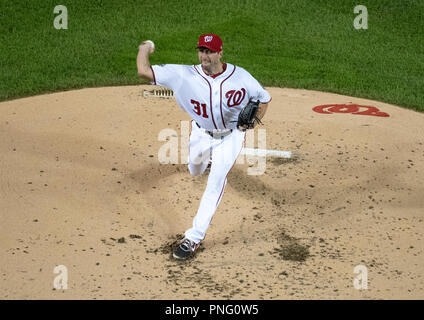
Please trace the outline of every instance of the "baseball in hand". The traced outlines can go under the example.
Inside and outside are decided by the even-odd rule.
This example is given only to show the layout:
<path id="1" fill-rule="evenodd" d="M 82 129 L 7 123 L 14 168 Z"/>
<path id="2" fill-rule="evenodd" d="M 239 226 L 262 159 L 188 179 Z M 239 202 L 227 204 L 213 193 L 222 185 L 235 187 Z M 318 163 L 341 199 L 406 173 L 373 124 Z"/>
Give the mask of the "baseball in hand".
<path id="1" fill-rule="evenodd" d="M 144 44 L 149 44 L 151 48 L 150 51 L 150 53 L 153 53 L 155 49 L 155 47 L 154 42 L 150 40 L 146 40 L 145 42 L 144 40 Z"/>

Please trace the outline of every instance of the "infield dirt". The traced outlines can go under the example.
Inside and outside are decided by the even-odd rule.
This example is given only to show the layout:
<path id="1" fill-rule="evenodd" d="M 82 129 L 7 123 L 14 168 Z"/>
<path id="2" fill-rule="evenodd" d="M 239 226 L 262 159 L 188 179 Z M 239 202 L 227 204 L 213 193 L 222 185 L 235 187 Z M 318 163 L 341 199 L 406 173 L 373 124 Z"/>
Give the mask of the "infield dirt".
<path id="1" fill-rule="evenodd" d="M 0 207 L 1 215 L 0 250 L 0 299 L 424 299 L 423 235 L 424 231 L 424 114 L 379 102 L 314 91 L 268 88 L 273 99 L 264 118 L 264 125 L 254 131 L 266 129 L 266 149 L 293 151 L 292 159 L 267 158 L 265 174 L 247 175 L 248 164 L 236 164 L 229 175 L 226 191 L 198 254 L 185 263 L 171 259 L 171 250 L 191 223 L 206 185 L 208 171 L 200 177 L 190 176 L 186 164 L 160 164 L 157 154 L 165 142 L 157 138 L 162 129 L 174 129 L 180 146 L 182 121 L 190 120 L 173 99 L 144 98 L 141 91 L 152 86 L 133 86 L 87 89 L 39 96 L 0 103 Z M 384 117 L 346 113 L 343 108 L 336 113 L 317 113 L 312 108 L 327 104 L 355 104 L 375 107 L 390 116 Z M 64 265 L 68 273 L 68 289 L 54 289 L 54 267 Z M 368 272 L 368 289 L 356 290 L 354 267 L 364 265 Z"/>

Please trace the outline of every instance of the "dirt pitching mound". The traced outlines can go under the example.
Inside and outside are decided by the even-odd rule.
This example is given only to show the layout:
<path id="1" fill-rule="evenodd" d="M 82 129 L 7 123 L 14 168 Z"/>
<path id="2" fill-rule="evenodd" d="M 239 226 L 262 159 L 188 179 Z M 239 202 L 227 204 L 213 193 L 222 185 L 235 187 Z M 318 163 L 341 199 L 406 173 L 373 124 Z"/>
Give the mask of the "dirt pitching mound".
<path id="1" fill-rule="evenodd" d="M 187 144 L 188 117 L 177 105 L 174 99 L 143 97 L 143 89 L 152 90 L 150 85 L 79 90 L 33 97 L 0 103 L 0 208 L 1 212 L 0 253 L 0 299 L 353 299 L 422 299 L 424 295 L 424 270 L 422 266 L 424 223 L 424 115 L 384 103 L 332 94 L 303 90 L 268 88 L 273 98 L 263 124 L 253 132 L 256 142 L 260 134 L 266 134 L 266 149 L 292 152 L 292 158 L 268 157 L 264 174 L 251 175 L 247 172 L 256 164 L 240 160 L 230 172 L 224 196 L 197 256 L 184 263 L 172 260 L 170 253 L 184 231 L 190 226 L 206 184 L 208 171 L 201 177 L 190 177 L 184 159 L 184 148 Z M 161 149 L 172 138 L 178 145 L 178 163 L 161 164 L 158 159 Z M 251 148 L 264 148 L 257 142 Z"/>

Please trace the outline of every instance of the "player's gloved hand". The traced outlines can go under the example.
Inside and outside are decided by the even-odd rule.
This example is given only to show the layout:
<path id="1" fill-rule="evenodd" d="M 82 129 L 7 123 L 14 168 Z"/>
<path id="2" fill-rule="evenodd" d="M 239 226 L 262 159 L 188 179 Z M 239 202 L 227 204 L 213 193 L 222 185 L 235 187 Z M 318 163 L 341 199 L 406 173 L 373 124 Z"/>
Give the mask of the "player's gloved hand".
<path id="1" fill-rule="evenodd" d="M 259 100 L 257 101 L 249 100 L 249 101 L 246 105 L 240 112 L 238 118 L 237 124 L 237 128 L 242 131 L 246 131 L 248 129 L 252 129 L 255 127 L 256 123 L 258 123 L 262 124 L 262 123 L 259 118 L 256 117 L 259 107 Z"/>

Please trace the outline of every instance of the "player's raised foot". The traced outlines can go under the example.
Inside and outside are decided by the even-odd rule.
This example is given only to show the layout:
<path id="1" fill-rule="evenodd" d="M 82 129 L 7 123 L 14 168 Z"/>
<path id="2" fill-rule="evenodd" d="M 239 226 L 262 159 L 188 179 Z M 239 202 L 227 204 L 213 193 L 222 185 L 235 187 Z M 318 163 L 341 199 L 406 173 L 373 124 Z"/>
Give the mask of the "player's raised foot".
<path id="1" fill-rule="evenodd" d="M 184 238 L 181 243 L 175 250 L 173 254 L 173 258 L 180 260 L 184 260 L 190 257 L 197 250 L 200 245 L 200 243 L 197 244 L 193 241 L 187 238 Z"/>

